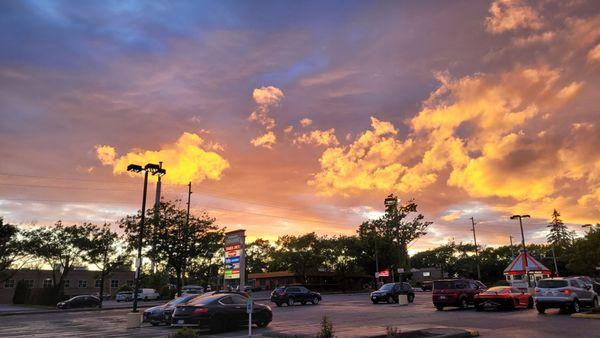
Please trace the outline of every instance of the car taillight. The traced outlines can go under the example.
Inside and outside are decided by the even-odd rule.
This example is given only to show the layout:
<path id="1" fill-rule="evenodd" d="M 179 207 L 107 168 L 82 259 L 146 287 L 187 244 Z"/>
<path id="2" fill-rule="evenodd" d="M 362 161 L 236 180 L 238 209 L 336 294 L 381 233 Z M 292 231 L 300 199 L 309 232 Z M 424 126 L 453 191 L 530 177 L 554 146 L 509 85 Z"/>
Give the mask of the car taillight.
<path id="1" fill-rule="evenodd" d="M 194 308 L 193 314 L 204 314 L 208 313 L 208 308 L 200 307 L 195 309 Z"/>
<path id="2" fill-rule="evenodd" d="M 564 289 L 566 290 L 562 290 L 562 293 L 566 295 L 572 294 L 570 293 L 572 292 L 568 289 Z"/>
<path id="3" fill-rule="evenodd" d="M 534 293 L 537 294 L 541 291 L 536 287 L 534 290 Z"/>

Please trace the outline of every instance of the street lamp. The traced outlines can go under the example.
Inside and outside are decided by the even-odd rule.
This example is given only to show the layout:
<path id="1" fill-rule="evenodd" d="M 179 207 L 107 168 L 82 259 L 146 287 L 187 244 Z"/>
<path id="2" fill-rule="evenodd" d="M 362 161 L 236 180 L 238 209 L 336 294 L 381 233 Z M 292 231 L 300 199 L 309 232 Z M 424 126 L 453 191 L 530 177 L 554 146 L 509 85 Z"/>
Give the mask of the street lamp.
<path id="1" fill-rule="evenodd" d="M 519 219 L 520 229 L 522 237 L 522 249 L 523 247 L 525 265 L 524 268 L 526 273 L 526 277 L 528 288 L 532 285 L 530 285 L 530 280 L 529 275 L 526 249 L 525 244 L 524 234 L 522 222 L 522 218 L 530 218 L 530 215 L 514 215 L 509 218 L 514 219 Z"/>
<path id="2" fill-rule="evenodd" d="M 136 164 L 132 164 L 128 165 L 127 170 L 128 171 L 136 173 L 144 172 L 143 198 L 142 203 L 142 211 L 138 235 L 138 251 L 136 263 L 135 284 L 133 302 L 133 308 L 132 312 L 137 312 L 137 297 L 139 290 L 139 281 L 142 259 L 141 255 L 142 245 L 142 241 L 144 229 L 146 202 L 147 191 L 148 173 L 161 176 L 166 174 L 166 170 L 161 168 L 158 164 L 147 163 L 144 167 Z"/>

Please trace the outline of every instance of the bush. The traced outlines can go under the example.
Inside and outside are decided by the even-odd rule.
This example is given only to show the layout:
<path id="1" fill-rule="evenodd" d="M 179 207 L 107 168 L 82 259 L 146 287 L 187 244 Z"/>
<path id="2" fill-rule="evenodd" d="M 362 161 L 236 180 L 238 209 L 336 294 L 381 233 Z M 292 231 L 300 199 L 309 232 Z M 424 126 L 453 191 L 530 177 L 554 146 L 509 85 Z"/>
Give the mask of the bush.
<path id="1" fill-rule="evenodd" d="M 117 292 L 128 292 L 126 291 L 132 292 L 135 290 L 130 286 L 126 284 L 125 284 L 121 286 L 117 289 Z"/>
<path id="2" fill-rule="evenodd" d="M 331 322 L 328 318 L 327 316 L 323 316 L 321 322 L 321 330 L 317 333 L 316 338 L 333 338 L 334 336 L 334 332 L 333 327 Z"/>
<path id="3" fill-rule="evenodd" d="M 24 304 L 28 297 L 30 292 L 26 282 L 23 280 L 19 280 L 17 283 L 13 297 L 13 304 Z"/>
<path id="4" fill-rule="evenodd" d="M 48 288 L 40 288 L 30 289 L 26 302 L 27 304 L 40 305 L 45 305 L 54 306 L 61 300 L 59 296 L 58 288 L 50 287 Z"/>
<path id="5" fill-rule="evenodd" d="M 176 291 L 177 290 L 173 289 L 168 285 L 163 285 L 159 291 L 159 295 L 160 299 L 172 299 L 175 297 Z"/>
<path id="6" fill-rule="evenodd" d="M 175 333 L 170 335 L 170 338 L 194 338 L 198 337 L 197 332 L 189 328 L 185 327 L 176 331 Z"/>

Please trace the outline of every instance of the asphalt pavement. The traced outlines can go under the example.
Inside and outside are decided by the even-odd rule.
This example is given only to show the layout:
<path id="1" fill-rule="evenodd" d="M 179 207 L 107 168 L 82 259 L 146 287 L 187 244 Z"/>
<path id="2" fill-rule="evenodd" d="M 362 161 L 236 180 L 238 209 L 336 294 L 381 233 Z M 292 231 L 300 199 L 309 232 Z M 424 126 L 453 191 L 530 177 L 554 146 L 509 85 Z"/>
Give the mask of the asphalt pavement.
<path id="1" fill-rule="evenodd" d="M 453 309 L 438 311 L 431 305 L 431 293 L 418 293 L 414 303 L 407 306 L 400 306 L 396 304 L 372 304 L 366 294 L 323 295 L 323 301 L 318 305 L 303 305 L 277 307 L 273 306 L 273 322 L 265 329 L 253 329 L 256 336 L 299 335 L 313 334 L 318 331 L 321 318 L 326 315 L 330 318 L 337 337 L 353 337 L 385 332 L 386 327 L 394 327 L 402 331 L 426 328 L 465 328 L 476 329 L 482 337 L 522 337 L 533 338 L 566 337 L 600 337 L 600 320 L 575 318 L 550 310 L 544 315 L 540 315 L 534 310 L 523 310 L 496 312 L 481 312 Z M 146 324 L 140 329 L 125 329 L 125 314 L 129 311 L 124 310 L 104 310 L 89 312 L 74 312 L 0 317 L 0 337 L 166 337 L 176 329 L 165 326 L 155 327 Z M 247 337 L 247 330 L 243 328 L 215 336 L 202 332 L 208 337 Z"/>

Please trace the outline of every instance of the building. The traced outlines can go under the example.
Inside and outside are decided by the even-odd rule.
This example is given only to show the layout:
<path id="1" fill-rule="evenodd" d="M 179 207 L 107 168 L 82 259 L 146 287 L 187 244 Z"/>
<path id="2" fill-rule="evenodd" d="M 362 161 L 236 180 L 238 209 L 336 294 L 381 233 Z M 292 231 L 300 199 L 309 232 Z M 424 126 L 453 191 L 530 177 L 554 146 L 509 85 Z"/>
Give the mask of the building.
<path id="1" fill-rule="evenodd" d="M 7 304 L 12 303 L 15 288 L 19 280 L 24 280 L 28 285 L 32 289 L 48 287 L 52 287 L 52 270 L 21 269 L 8 280 L 0 284 L 0 304 Z M 84 294 L 94 294 L 99 293 L 100 284 L 99 271 L 94 271 L 81 269 L 77 269 L 70 272 L 65 280 L 64 287 L 64 291 L 65 295 L 72 296 Z M 133 286 L 134 280 L 134 272 L 130 271 L 116 271 L 106 278 L 104 288 L 104 294 L 114 297 L 118 288 L 124 285 Z"/>
<path id="2" fill-rule="evenodd" d="M 267 290 L 272 290 L 279 286 L 294 284 L 303 284 L 313 290 L 319 291 L 358 290 L 364 289 L 365 285 L 373 282 L 373 277 L 368 275 L 352 274 L 341 276 L 333 272 L 321 271 L 307 273 L 305 281 L 301 274 L 288 271 L 275 271 L 277 272 L 255 273 L 248 274 L 248 284 L 256 289 Z"/>

